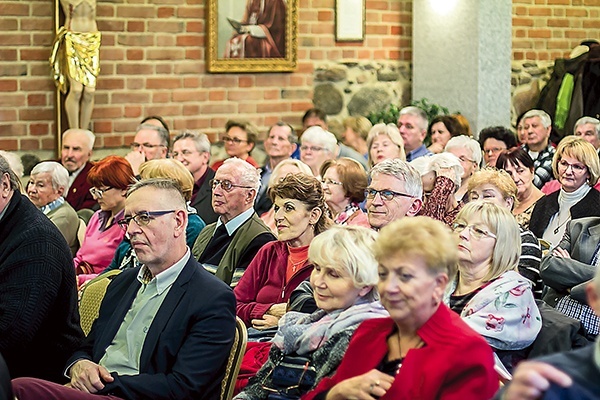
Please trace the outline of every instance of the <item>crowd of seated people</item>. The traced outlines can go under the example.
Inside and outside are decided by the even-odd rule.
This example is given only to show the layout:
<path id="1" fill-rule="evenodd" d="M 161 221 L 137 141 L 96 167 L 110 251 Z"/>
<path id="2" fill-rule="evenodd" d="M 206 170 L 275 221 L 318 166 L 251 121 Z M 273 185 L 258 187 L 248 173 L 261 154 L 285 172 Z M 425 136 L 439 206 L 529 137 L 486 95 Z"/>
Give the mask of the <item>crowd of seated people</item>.
<path id="1" fill-rule="evenodd" d="M 37 221 L 51 222 L 34 241 L 45 242 L 49 231 L 54 235 L 51 247 L 38 254 L 0 243 L 0 273 L 11 279 L 35 279 L 17 270 L 47 257 L 56 265 L 49 288 L 62 287 L 64 299 L 30 284 L 39 294 L 27 296 L 19 285 L 7 286 L 6 295 L 18 294 L 21 301 L 39 303 L 39 326 L 30 326 L 7 347 L 0 336 L 0 350 L 14 376 L 47 379 L 60 384 L 64 374 L 71 380 L 67 391 L 39 379 L 19 379 L 12 383 L 19 398 L 86 398 L 141 398 L 216 398 L 233 340 L 234 315 L 242 319 L 253 343 L 243 361 L 254 363 L 237 385 L 240 399 L 283 398 L 335 399 L 350 398 L 491 398 L 514 367 L 517 382 L 506 390 L 506 397 L 532 383 L 523 368 L 561 386 L 569 383 L 559 372 L 549 377 L 540 365 L 526 361 L 545 329 L 553 329 L 544 310 L 554 306 L 565 325 L 576 326 L 561 350 L 596 340 L 600 327 L 589 288 L 600 260 L 600 195 L 595 187 L 600 175 L 599 133 L 595 118 L 582 118 L 575 125 L 576 134 L 550 144 L 551 119 L 543 110 L 530 110 L 519 120 L 519 138 L 506 126 L 481 129 L 478 142 L 470 138 L 453 117 L 439 117 L 429 125 L 424 111 L 412 106 L 401 110 L 396 124 L 371 124 L 359 118 L 347 120 L 341 142 L 328 130 L 324 115 L 314 109 L 304 117 L 305 132 L 301 135 L 283 121 L 270 127 L 265 147 L 268 157 L 262 169 L 250 155 L 261 133 L 247 121 L 228 121 L 223 139 L 228 159 L 210 162 L 211 142 L 200 132 L 184 131 L 171 144 L 169 127 L 158 117 L 146 118 L 137 129 L 130 154 L 91 161 L 94 134 L 84 130 L 66 131 L 60 162 L 45 161 L 32 168 L 26 188 L 21 188 L 9 162 L 0 157 L 0 234 L 29 234 L 10 217 L 25 212 Z M 76 289 L 92 278 L 114 268 L 122 271 L 111 283 L 87 339 L 78 328 Z M 37 331 L 61 337 L 61 365 L 40 369 L 24 367 L 10 352 L 40 342 Z M 19 325 L 30 314 L 11 310 L 0 314 L 0 331 Z M 280 378 L 299 365 L 308 370 L 293 383 Z M 80 189 L 83 179 L 95 204 L 85 203 Z M 360 161 L 342 156 L 352 146 Z M 64 315 L 52 314 L 60 304 Z M 46 318 L 56 318 L 49 327 Z"/>

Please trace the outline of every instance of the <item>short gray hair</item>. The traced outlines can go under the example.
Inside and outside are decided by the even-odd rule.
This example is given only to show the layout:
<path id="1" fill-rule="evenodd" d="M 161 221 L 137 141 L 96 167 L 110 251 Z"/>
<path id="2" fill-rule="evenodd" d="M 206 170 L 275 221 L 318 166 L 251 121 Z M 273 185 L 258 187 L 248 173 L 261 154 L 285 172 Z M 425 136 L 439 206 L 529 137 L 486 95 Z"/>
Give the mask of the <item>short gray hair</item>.
<path id="1" fill-rule="evenodd" d="M 260 187 L 261 182 L 260 179 L 260 174 L 259 170 L 247 162 L 239 158 L 235 157 L 231 157 L 224 161 L 220 168 L 226 165 L 231 166 L 235 168 L 236 172 L 241 178 L 241 184 L 245 186 L 249 186 L 255 189 L 256 194 Z"/>
<path id="2" fill-rule="evenodd" d="M 51 177 L 52 184 L 53 190 L 58 190 L 62 188 L 66 190 L 69 184 L 69 174 L 67 169 L 61 164 L 57 162 L 51 161 L 46 161 L 38 164 L 33 168 L 30 174 L 32 176 L 42 173 L 49 173 Z"/>
<path id="3" fill-rule="evenodd" d="M 371 179 L 378 174 L 383 174 L 392 176 L 405 183 L 405 192 L 415 198 L 422 199 L 423 189 L 420 174 L 408 163 L 400 159 L 388 159 L 379 163 L 372 168 L 370 172 L 370 179 Z"/>
<path id="4" fill-rule="evenodd" d="M 89 130 L 83 129 L 72 128 L 65 131 L 62 136 L 62 137 L 63 142 L 67 136 L 72 133 L 83 133 L 86 138 L 88 143 L 87 144 L 89 148 L 89 150 L 92 150 L 94 146 L 95 141 L 95 137 L 94 133 Z"/>
<path id="5" fill-rule="evenodd" d="M 282 121 L 278 121 L 278 122 L 271 126 L 268 131 L 267 135 L 271 133 L 269 132 L 276 126 L 283 127 L 287 127 L 290 129 L 290 133 L 288 135 L 287 140 L 292 144 L 296 144 L 298 140 L 298 137 L 295 130 L 291 125 L 287 123 Z"/>
<path id="6" fill-rule="evenodd" d="M 596 136 L 600 138 L 600 120 L 597 119 L 592 117 L 586 116 L 583 117 L 577 120 L 574 126 L 574 130 L 576 130 L 578 126 L 588 124 L 592 124 L 594 127 L 596 132 Z"/>
<path id="7" fill-rule="evenodd" d="M 418 117 L 419 121 L 419 128 L 422 130 L 427 130 L 429 124 L 428 117 L 424 110 L 418 107 L 414 106 L 408 106 L 401 109 L 399 113 L 399 117 L 406 114 L 411 115 Z"/>
<path id="8" fill-rule="evenodd" d="M 467 136 L 463 135 L 459 135 L 451 138 L 446 145 L 444 151 L 448 152 L 450 149 L 459 148 L 466 148 L 471 151 L 472 155 L 471 157 L 477 166 L 481 165 L 482 158 L 482 154 L 481 147 L 479 142 Z"/>
<path id="9" fill-rule="evenodd" d="M 463 168 L 458 157 L 457 158 L 454 154 L 442 152 L 444 153 L 434 154 L 428 157 L 419 157 L 409 163 L 412 166 L 423 176 L 430 172 L 434 172 L 437 174 L 442 169 L 451 168 L 454 173 L 454 178 L 452 179 L 456 184 L 458 188 L 461 183 L 461 177 L 464 172 Z"/>
<path id="10" fill-rule="evenodd" d="M 313 143 L 323 146 L 325 149 L 335 156 L 337 156 L 338 151 L 337 140 L 335 136 L 330 132 L 325 130 L 319 126 L 312 126 L 305 130 L 301 137 L 301 142 L 307 141 Z"/>
<path id="11" fill-rule="evenodd" d="M 173 145 L 180 140 L 187 139 L 191 139 L 194 143 L 196 150 L 201 153 L 205 152 L 210 153 L 211 149 L 211 144 L 206 134 L 200 132 L 195 130 L 185 130 L 175 137 L 173 141 Z"/>
<path id="12" fill-rule="evenodd" d="M 536 109 L 531 109 L 525 113 L 521 119 L 523 122 L 527 119 L 535 117 L 539 117 L 544 127 L 547 128 L 551 126 L 552 122 L 550 115 L 546 112 L 542 110 Z"/>
<path id="13" fill-rule="evenodd" d="M 170 136 L 168 131 L 162 126 L 152 124 L 144 123 L 139 125 L 138 125 L 136 129 L 136 133 L 142 130 L 150 130 L 154 131 L 158 134 L 161 144 L 169 148 L 170 144 Z"/>
<path id="14" fill-rule="evenodd" d="M 373 254 L 372 249 L 378 234 L 370 229 L 358 226 L 338 226 L 332 227 L 315 237 L 312 241 L 309 248 L 309 259 L 311 263 L 343 271 L 350 276 L 355 288 L 359 289 L 369 285 L 374 288 L 363 297 L 370 301 L 378 300 L 379 296 L 375 287 L 378 282 L 378 264 Z"/>
<path id="15" fill-rule="evenodd" d="M 184 198 L 183 191 L 181 186 L 176 180 L 167 178 L 151 178 L 138 181 L 130 186 L 127 191 L 126 196 L 128 197 L 136 191 L 145 187 L 151 187 L 160 190 L 171 191 L 173 194 L 178 193 L 173 199 L 174 206 L 183 210 L 187 210 L 186 202 Z"/>
<path id="16" fill-rule="evenodd" d="M 7 159 L 0 155 L 0 176 L 3 176 L 4 174 L 8 174 L 11 188 L 13 191 L 17 191 L 21 186 L 20 180 L 10 166 Z"/>

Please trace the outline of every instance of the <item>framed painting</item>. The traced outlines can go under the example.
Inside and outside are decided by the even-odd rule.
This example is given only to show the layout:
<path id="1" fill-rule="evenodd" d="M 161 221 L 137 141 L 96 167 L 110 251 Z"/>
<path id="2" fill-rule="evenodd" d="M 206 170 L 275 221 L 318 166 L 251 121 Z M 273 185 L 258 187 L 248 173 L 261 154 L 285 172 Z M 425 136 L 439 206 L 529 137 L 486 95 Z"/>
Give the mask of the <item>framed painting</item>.
<path id="1" fill-rule="evenodd" d="M 290 72 L 295 70 L 297 66 L 298 0 L 207 0 L 207 71 L 213 73 L 276 72 Z"/>

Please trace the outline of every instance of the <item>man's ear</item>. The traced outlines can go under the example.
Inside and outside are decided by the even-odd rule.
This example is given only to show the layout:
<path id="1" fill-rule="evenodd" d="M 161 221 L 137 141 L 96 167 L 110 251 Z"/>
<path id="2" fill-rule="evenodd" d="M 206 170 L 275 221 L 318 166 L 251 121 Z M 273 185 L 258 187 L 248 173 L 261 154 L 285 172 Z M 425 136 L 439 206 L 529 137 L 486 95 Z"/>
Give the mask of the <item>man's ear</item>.
<path id="1" fill-rule="evenodd" d="M 413 216 L 417 215 L 421 208 L 422 208 L 423 202 L 421 199 L 415 198 L 406 214 L 406 216 Z"/>

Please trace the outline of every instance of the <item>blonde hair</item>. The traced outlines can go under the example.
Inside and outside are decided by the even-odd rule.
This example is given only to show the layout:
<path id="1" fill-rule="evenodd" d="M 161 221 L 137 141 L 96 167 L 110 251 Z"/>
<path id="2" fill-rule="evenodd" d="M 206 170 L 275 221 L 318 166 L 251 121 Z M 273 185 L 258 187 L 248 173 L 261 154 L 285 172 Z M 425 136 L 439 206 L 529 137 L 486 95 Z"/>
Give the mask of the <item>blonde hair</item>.
<path id="1" fill-rule="evenodd" d="M 487 184 L 490 184 L 496 187 L 500 192 L 505 200 L 511 198 L 513 199 L 513 207 L 518 203 L 517 196 L 518 189 L 512 178 L 505 170 L 501 170 L 491 167 L 483 167 L 481 170 L 474 172 L 468 182 L 468 186 L 467 193 L 469 193 L 477 187 Z"/>
<path id="2" fill-rule="evenodd" d="M 586 166 L 590 176 L 588 184 L 593 187 L 598 182 L 600 175 L 600 163 L 597 151 L 593 146 L 582 138 L 577 136 L 567 136 L 562 139 L 557 148 L 552 163 L 552 168 L 554 176 L 557 180 L 559 178 L 558 169 L 558 164 L 564 155 L 577 159 Z"/>
<path id="3" fill-rule="evenodd" d="M 456 221 L 463 221 L 467 224 L 471 218 L 477 214 L 483 223 L 496 237 L 496 241 L 492 253 L 489 270 L 484 277 L 485 282 L 493 280 L 509 270 L 514 270 L 518 264 L 521 251 L 521 245 L 520 228 L 514 217 L 508 209 L 491 202 L 483 201 L 474 201 L 465 205 L 457 215 Z"/>
<path id="4" fill-rule="evenodd" d="M 364 140 L 366 140 L 368 136 L 369 132 L 373 125 L 366 117 L 361 116 L 357 117 L 347 117 L 343 122 L 344 127 L 352 129 L 355 132 Z"/>
<path id="5" fill-rule="evenodd" d="M 174 159 L 155 159 L 143 163 L 140 167 L 139 173 L 142 180 L 157 178 L 167 178 L 173 180 L 178 183 L 182 190 L 182 194 L 186 202 L 191 200 L 193 190 L 194 180 L 192 175 L 186 167 L 180 162 Z"/>
<path id="6" fill-rule="evenodd" d="M 347 272 L 356 288 L 362 288 L 366 286 L 374 287 L 378 282 L 378 264 L 372 252 L 372 247 L 378 234 L 370 229 L 358 226 L 337 226 L 332 227 L 314 238 L 309 246 L 309 259 L 312 263 Z M 364 297 L 370 301 L 377 300 L 379 296 L 376 290 L 373 289 Z"/>
<path id="7" fill-rule="evenodd" d="M 283 166 L 288 165 L 293 165 L 302 173 L 313 176 L 312 171 L 308 165 L 301 161 L 296 159 L 285 159 L 275 166 L 272 172 L 268 184 L 268 188 L 279 182 L 284 176 L 279 176 L 279 172 Z"/>
<path id="8" fill-rule="evenodd" d="M 405 161 L 406 157 L 403 140 L 396 125 L 390 124 L 379 123 L 374 125 L 369 132 L 366 142 L 367 142 L 368 154 L 368 163 L 369 167 L 373 167 L 374 163 L 371 157 L 370 151 L 372 145 L 375 138 L 381 135 L 387 135 L 392 142 L 398 146 L 399 150 L 399 158 Z"/>
<path id="9" fill-rule="evenodd" d="M 428 271 L 432 276 L 443 272 L 450 277 L 456 273 L 458 260 L 458 239 L 445 224 L 439 221 L 423 216 L 408 218 L 403 218 L 392 222 L 381 229 L 380 234 L 373 248 L 375 259 L 379 262 L 389 257 L 402 256 L 417 257 L 423 259 Z"/>

